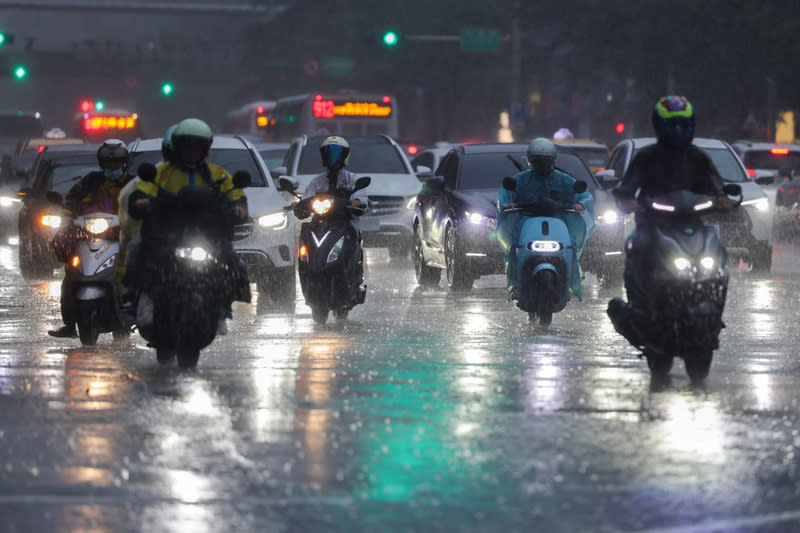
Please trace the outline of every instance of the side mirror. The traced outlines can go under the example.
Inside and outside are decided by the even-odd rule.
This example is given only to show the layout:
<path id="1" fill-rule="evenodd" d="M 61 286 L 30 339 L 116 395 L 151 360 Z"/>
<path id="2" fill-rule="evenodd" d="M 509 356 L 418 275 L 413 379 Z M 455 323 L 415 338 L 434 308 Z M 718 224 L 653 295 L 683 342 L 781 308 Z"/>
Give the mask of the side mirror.
<path id="1" fill-rule="evenodd" d="M 288 175 L 288 171 L 287 167 L 283 166 L 273 168 L 269 170 L 271 175 L 274 179 L 278 179 L 282 176 Z"/>
<path id="2" fill-rule="evenodd" d="M 741 187 L 736 184 L 726 184 L 723 188 L 723 193 L 728 196 L 740 196 L 742 193 Z"/>
<path id="3" fill-rule="evenodd" d="M 60 194 L 54 191 L 48 191 L 45 196 L 46 200 L 51 203 L 58 205 L 63 205 L 63 200 Z"/>
<path id="4" fill-rule="evenodd" d="M 774 176 L 765 175 L 763 176 L 756 177 L 754 181 L 759 185 L 764 186 L 772 184 L 775 180 Z"/>
<path id="5" fill-rule="evenodd" d="M 233 177 L 233 181 L 234 187 L 240 189 L 244 189 L 250 185 L 252 181 L 251 176 L 249 172 L 245 170 L 239 170 L 234 173 Z"/>
<path id="6" fill-rule="evenodd" d="M 588 188 L 588 184 L 584 181 L 576 181 L 573 185 L 573 190 L 575 194 L 581 194 L 585 192 Z"/>
<path id="7" fill-rule="evenodd" d="M 425 179 L 429 178 L 433 176 L 433 171 L 431 168 L 424 165 L 418 165 L 415 169 L 416 176 L 420 179 Z"/>
<path id="8" fill-rule="evenodd" d="M 444 191 L 444 178 L 441 176 L 433 176 L 424 182 L 424 188 L 425 188 L 432 192 L 440 192 Z"/>
<path id="9" fill-rule="evenodd" d="M 371 183 L 371 177 L 368 177 L 364 176 L 366 177 L 361 177 L 356 180 L 353 192 L 367 188 Z"/>
<path id="10" fill-rule="evenodd" d="M 517 181 L 510 177 L 505 177 L 502 181 L 502 185 L 504 189 L 511 191 L 516 191 Z"/>
<path id="11" fill-rule="evenodd" d="M 615 175 L 615 170 L 611 169 L 606 169 L 596 173 L 595 176 L 597 179 L 600 186 L 603 190 L 609 190 L 615 188 L 619 184 L 621 180 Z"/>
<path id="12" fill-rule="evenodd" d="M 280 191 L 285 191 L 291 193 L 295 192 L 299 187 L 299 182 L 294 178 L 286 176 L 282 176 L 278 178 L 278 179 L 276 188 Z"/>
<path id="13" fill-rule="evenodd" d="M 138 168 L 137 174 L 143 181 L 152 182 L 154 181 L 157 175 L 157 170 L 154 164 L 148 163 L 142 163 Z"/>

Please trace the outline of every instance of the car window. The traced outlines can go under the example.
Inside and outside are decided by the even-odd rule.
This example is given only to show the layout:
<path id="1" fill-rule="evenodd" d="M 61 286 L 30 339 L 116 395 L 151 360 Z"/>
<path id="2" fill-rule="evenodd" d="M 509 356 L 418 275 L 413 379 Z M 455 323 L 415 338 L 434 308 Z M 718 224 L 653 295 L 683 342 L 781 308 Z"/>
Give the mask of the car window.
<path id="1" fill-rule="evenodd" d="M 586 161 L 587 165 L 594 167 L 604 167 L 608 159 L 608 153 L 606 149 L 602 147 L 574 145 L 570 145 L 569 148 L 576 152 L 581 157 Z"/>
<path id="2" fill-rule="evenodd" d="M 744 182 L 750 180 L 736 158 L 733 152 L 725 148 L 702 148 L 702 150 L 711 160 L 718 173 L 725 181 L 734 182 Z"/>
<path id="3" fill-rule="evenodd" d="M 785 168 L 792 168 L 790 169 L 800 168 L 800 152 L 791 151 L 787 154 L 775 154 L 768 150 L 750 150 L 745 152 L 742 159 L 745 165 L 748 169 L 760 169 L 779 170 Z"/>
<path id="4" fill-rule="evenodd" d="M 282 165 L 286 153 L 286 149 L 266 149 L 264 150 L 260 150 L 259 153 L 269 169 L 273 169 Z"/>
<path id="5" fill-rule="evenodd" d="M 495 153 L 485 153 L 467 154 L 463 157 L 458 185 L 458 189 L 498 189 L 502 184 L 503 178 L 513 176 L 519 173 L 518 168 L 505 152 L 497 152 Z M 526 158 L 524 153 L 512 154 L 520 163 Z"/>
<path id="6" fill-rule="evenodd" d="M 267 181 L 261 171 L 261 167 L 256 162 L 249 150 L 225 148 L 223 149 L 217 148 L 210 151 L 207 161 L 222 167 L 232 175 L 237 171 L 244 170 L 250 173 L 251 177 L 251 187 L 268 187 Z M 135 151 L 131 156 L 129 166 L 135 174 L 138 171 L 139 166 L 145 162 L 157 165 L 162 159 L 162 154 L 160 150 L 152 150 L 148 151 Z"/>
<path id="7" fill-rule="evenodd" d="M 60 165 L 51 166 L 45 179 L 47 185 L 45 190 L 52 190 L 64 196 L 78 181 L 91 172 L 98 170 L 98 166 L 96 162 L 93 163 Z"/>
<path id="8" fill-rule="evenodd" d="M 443 177 L 445 186 L 452 188 L 456 186 L 458 171 L 458 164 L 459 162 L 458 157 L 454 152 L 450 152 L 445 158 L 440 165 L 437 174 Z"/>
<path id="9" fill-rule="evenodd" d="M 297 144 L 292 144 L 285 156 L 283 162 L 282 166 L 286 167 L 288 172 L 292 172 L 292 167 L 297 149 Z"/>
<path id="10" fill-rule="evenodd" d="M 425 166 L 433 170 L 434 161 L 434 157 L 432 153 L 426 152 L 416 157 L 412 162 L 412 167 L 416 172 L 417 166 Z"/>
<path id="11" fill-rule="evenodd" d="M 628 151 L 627 146 L 624 145 L 617 148 L 614 152 L 610 161 L 610 168 L 614 170 L 616 176 L 620 178 L 624 177 L 624 173 L 626 168 L 627 158 Z"/>
<path id="12" fill-rule="evenodd" d="M 347 169 L 352 172 L 364 174 L 373 173 L 400 174 L 407 174 L 408 170 L 399 151 L 393 144 L 386 142 L 384 138 L 377 137 L 373 139 L 369 138 L 354 140 L 350 140 L 350 159 Z M 322 139 L 311 139 L 302 151 L 297 171 L 297 175 L 320 174 L 323 170 L 320 153 L 320 146 Z"/>

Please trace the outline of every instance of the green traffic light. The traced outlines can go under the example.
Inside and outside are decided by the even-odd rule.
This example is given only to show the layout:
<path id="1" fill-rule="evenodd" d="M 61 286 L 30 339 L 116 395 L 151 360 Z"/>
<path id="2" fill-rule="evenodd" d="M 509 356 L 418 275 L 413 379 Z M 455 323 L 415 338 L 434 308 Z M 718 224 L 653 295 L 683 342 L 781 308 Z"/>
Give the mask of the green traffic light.
<path id="1" fill-rule="evenodd" d="M 14 68 L 13 72 L 16 79 L 21 80 L 28 76 L 26 75 L 28 74 L 27 70 L 23 65 L 22 67 L 21 65 Z"/>
<path id="2" fill-rule="evenodd" d="M 0 32 L 0 45 L 2 45 L 6 43 L 6 37 L 5 33 Z"/>
<path id="3" fill-rule="evenodd" d="M 387 46 L 391 47 L 397 45 L 399 40 L 398 34 L 393 31 L 388 31 L 383 34 L 383 43 Z"/>
<path id="4" fill-rule="evenodd" d="M 174 88 L 172 84 L 168 83 L 164 83 L 161 87 L 161 91 L 163 95 L 168 96 L 172 94 L 174 90 Z"/>
<path id="5" fill-rule="evenodd" d="M 95 102 L 95 109 L 98 111 L 102 111 L 104 108 L 104 102 L 100 101 L 96 101 L 98 102 Z"/>

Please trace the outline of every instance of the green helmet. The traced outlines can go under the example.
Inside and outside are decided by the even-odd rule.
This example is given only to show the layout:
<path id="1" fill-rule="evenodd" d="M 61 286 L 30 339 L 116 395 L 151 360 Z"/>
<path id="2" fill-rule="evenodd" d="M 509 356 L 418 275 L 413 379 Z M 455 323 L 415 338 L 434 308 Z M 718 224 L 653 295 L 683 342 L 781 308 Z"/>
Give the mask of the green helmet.
<path id="1" fill-rule="evenodd" d="M 204 121 L 194 118 L 187 118 L 176 125 L 172 135 L 172 143 L 175 149 L 176 154 L 180 154 L 182 144 L 187 142 L 200 141 L 204 143 L 203 160 L 207 157 L 209 151 L 213 140 L 213 135 L 210 127 Z"/>

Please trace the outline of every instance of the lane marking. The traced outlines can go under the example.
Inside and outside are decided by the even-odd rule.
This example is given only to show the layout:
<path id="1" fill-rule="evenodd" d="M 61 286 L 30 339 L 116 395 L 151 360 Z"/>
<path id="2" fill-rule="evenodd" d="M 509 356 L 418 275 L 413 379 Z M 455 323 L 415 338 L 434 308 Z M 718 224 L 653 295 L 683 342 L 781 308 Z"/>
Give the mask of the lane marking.
<path id="1" fill-rule="evenodd" d="M 641 530 L 637 533 L 704 533 L 711 531 L 730 529 L 735 529 L 750 526 L 759 526 L 769 524 L 796 520 L 800 520 L 800 510 L 774 513 L 748 518 L 730 519 L 704 523 L 690 526 L 682 526 Z"/>

